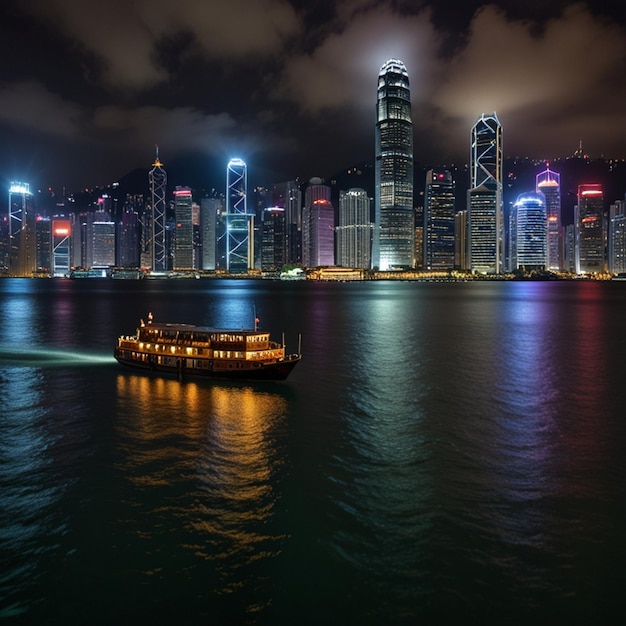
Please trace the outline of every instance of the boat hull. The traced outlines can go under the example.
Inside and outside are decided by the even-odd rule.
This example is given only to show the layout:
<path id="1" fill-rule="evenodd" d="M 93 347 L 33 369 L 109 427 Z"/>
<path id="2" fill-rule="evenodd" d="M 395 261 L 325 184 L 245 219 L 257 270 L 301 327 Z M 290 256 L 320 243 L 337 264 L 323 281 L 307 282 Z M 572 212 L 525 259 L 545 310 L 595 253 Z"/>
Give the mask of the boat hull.
<path id="1" fill-rule="evenodd" d="M 234 362 L 215 365 L 212 361 L 204 361 L 199 368 L 197 359 L 176 358 L 174 363 L 163 364 L 146 353 L 146 358 L 133 358 L 128 351 L 116 348 L 113 355 L 119 363 L 131 368 L 176 376 L 179 378 L 194 377 L 217 379 L 248 380 L 272 380 L 276 381 L 285 380 L 300 360 L 300 355 L 292 355 L 278 361 L 270 363 L 257 363 L 251 364 Z"/>

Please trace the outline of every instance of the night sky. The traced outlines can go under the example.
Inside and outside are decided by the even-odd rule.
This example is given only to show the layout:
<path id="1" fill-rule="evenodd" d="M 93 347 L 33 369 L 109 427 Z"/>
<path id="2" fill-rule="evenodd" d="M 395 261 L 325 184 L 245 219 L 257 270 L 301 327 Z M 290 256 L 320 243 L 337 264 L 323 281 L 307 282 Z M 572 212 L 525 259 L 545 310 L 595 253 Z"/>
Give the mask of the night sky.
<path id="1" fill-rule="evenodd" d="M 622 0 L 586 2 L 559 0 L 502 0 L 486 4 L 472 0 L 374 2 L 370 0 L 323 1 L 245 0 L 3 0 L 0 6 L 0 180 L 24 180 L 36 186 L 77 188 L 107 185 L 134 168 L 150 166 L 158 143 L 163 164 L 190 155 L 207 161 L 207 170 L 224 168 L 229 157 L 246 159 L 251 179 L 269 184 L 297 177 L 329 176 L 345 167 L 374 158 L 374 111 L 378 70 L 390 56 L 406 63 L 411 84 L 416 160 L 424 164 L 464 163 L 468 160 L 470 127 L 480 114 L 496 111 L 503 126 L 504 154 L 553 159 L 573 153 L 581 140 L 588 155 L 626 159 L 626 3 Z"/>

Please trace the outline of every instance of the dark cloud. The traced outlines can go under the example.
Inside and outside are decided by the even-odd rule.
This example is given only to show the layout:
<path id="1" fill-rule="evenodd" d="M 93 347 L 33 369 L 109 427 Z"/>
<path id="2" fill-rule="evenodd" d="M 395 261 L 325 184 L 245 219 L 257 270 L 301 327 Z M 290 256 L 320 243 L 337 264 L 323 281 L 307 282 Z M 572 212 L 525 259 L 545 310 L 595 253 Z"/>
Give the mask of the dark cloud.
<path id="1" fill-rule="evenodd" d="M 571 153 L 581 138 L 596 153 L 626 158 L 626 127 L 624 117 L 626 42 L 623 9 L 611 15 L 609 3 L 522 3 L 503 0 L 489 4 L 469 0 L 456 12 L 452 0 L 412 2 L 357 0 L 311 4 L 298 0 L 229 0 L 109 0 L 103 3 L 80 0 L 13 0 L 0 6 L 0 51 L 15 61 L 0 70 L 0 131 L 12 142 L 22 131 L 44 151 L 47 142 L 63 142 L 68 178 L 85 175 L 90 158 L 98 169 L 86 184 L 99 183 L 107 171 L 119 176 L 121 167 L 146 164 L 156 142 L 165 156 L 197 151 L 219 160 L 236 153 L 266 169 L 275 164 L 274 179 L 326 174 L 372 156 L 374 108 L 378 70 L 389 57 L 403 59 L 410 74 L 417 157 L 424 162 L 467 159 L 470 126 L 481 113 L 496 111 L 503 125 L 505 153 L 553 157 Z M 71 160 L 80 154 L 80 167 Z"/>

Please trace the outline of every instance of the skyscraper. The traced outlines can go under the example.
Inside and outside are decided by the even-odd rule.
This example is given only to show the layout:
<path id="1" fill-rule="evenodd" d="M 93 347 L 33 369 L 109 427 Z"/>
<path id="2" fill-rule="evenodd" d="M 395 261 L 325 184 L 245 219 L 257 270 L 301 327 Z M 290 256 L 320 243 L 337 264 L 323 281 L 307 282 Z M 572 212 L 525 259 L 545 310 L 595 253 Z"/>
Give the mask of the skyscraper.
<path id="1" fill-rule="evenodd" d="M 426 175 L 424 202 L 423 236 L 424 264 L 424 269 L 450 269 L 454 268 L 455 246 L 455 212 L 454 181 L 449 170 L 429 170 Z"/>
<path id="2" fill-rule="evenodd" d="M 536 175 L 536 191 L 544 194 L 546 201 L 547 223 L 547 269 L 554 271 L 558 271 L 561 267 L 561 208 L 560 175 L 547 167 L 546 170 Z"/>
<path id="3" fill-rule="evenodd" d="M 471 271 L 475 273 L 494 274 L 502 272 L 503 254 L 502 172 L 502 128 L 494 111 L 493 115 L 480 115 L 471 132 L 470 173 L 470 188 L 468 192 L 468 222 L 469 262 Z"/>
<path id="4" fill-rule="evenodd" d="M 247 165 L 242 159 L 234 158 L 229 161 L 227 168 L 226 203 L 226 258 L 228 271 L 235 273 L 245 273 L 254 266 L 254 214 L 249 214 L 247 204 Z"/>
<path id="5" fill-rule="evenodd" d="M 412 267 L 414 263 L 414 231 L 413 186 L 413 136 L 408 73 L 404 64 L 397 59 L 390 59 L 382 67 L 379 74 L 375 134 L 375 221 L 372 266 L 383 270 Z"/>
<path id="6" fill-rule="evenodd" d="M 31 277 L 36 269 L 36 246 L 35 217 L 32 194 L 28 183 L 12 182 L 9 187 L 8 202 L 9 258 L 9 275 L 17 277 Z"/>
<path id="7" fill-rule="evenodd" d="M 334 265 L 334 208 L 331 202 L 331 190 L 329 186 L 323 183 L 322 179 L 316 177 L 311 179 L 305 190 L 305 201 L 302 218 L 302 248 L 303 264 L 308 267 L 330 266 Z"/>
<path id="8" fill-rule="evenodd" d="M 286 244 L 285 231 L 285 209 L 280 207 L 271 207 L 265 209 L 263 213 L 262 230 L 261 261 L 261 270 L 268 272 L 275 272 L 280 271 L 285 263 Z"/>
<path id="9" fill-rule="evenodd" d="M 187 187 L 176 187 L 174 194 L 174 207 L 176 227 L 174 237 L 174 270 L 190 270 L 194 268 L 193 242 L 192 190 Z"/>
<path id="10" fill-rule="evenodd" d="M 156 157 L 149 175 L 151 211 L 148 218 L 143 223 L 144 233 L 142 250 L 150 256 L 150 266 L 153 271 L 158 272 L 167 271 L 166 223 L 166 208 L 167 174 L 159 158 L 158 145 L 156 151 Z"/>
<path id="11" fill-rule="evenodd" d="M 344 267 L 369 269 L 371 265 L 372 234 L 373 228 L 370 216 L 370 207 L 371 201 L 364 189 L 354 188 L 347 191 L 340 191 L 339 206 L 339 224 L 336 229 L 337 245 L 337 265 Z"/>
<path id="12" fill-rule="evenodd" d="M 517 259 L 515 264 L 516 268 L 535 269 L 545 269 L 547 258 L 547 231 L 546 200 L 544 194 L 540 192 L 531 192 L 519 195 L 514 207 L 516 218 L 516 243 L 515 247 Z"/>
<path id="13" fill-rule="evenodd" d="M 578 186 L 577 203 L 575 210 L 575 216 L 577 261 L 576 272 L 580 274 L 585 273 L 603 273 L 606 269 L 605 249 L 606 245 L 606 235 L 602 186 L 598 184 L 583 184 Z"/>
<path id="14" fill-rule="evenodd" d="M 614 274 L 626 274 L 626 199 L 614 202 L 610 207 L 609 235 L 608 256 L 608 261 L 609 271 Z"/>

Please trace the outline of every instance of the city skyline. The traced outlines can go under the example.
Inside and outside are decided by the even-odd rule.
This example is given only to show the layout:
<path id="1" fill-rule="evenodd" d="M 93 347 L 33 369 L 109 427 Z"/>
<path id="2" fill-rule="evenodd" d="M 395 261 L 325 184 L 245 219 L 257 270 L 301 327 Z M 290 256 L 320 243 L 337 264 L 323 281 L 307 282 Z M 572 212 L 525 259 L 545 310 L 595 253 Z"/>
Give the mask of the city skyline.
<path id="1" fill-rule="evenodd" d="M 251 183 L 328 176 L 352 163 L 370 159 L 374 152 L 372 89 L 380 66 L 390 57 L 404 60 L 412 87 L 415 159 L 422 164 L 467 163 L 467 129 L 480 114 L 495 110 L 506 130 L 505 154 L 551 159 L 570 154 L 581 139 L 591 155 L 626 158 L 626 131 L 621 103 L 625 92 L 621 71 L 626 54 L 626 9 L 617 3 L 561 3 L 556 7 L 519 6 L 503 1 L 491 3 L 469 2 L 454 12 L 445 3 L 422 2 L 409 9 L 394 3 L 316 3 L 316 7 L 271 0 L 244 7 L 187 0 L 175 8 L 160 2 L 99 3 L 92 8 L 66 0 L 45 2 L 6 2 L 0 9 L 0 45 L 7 62 L 0 75 L 0 138 L 5 149 L 0 160 L 0 174 L 6 180 L 31 180 L 34 187 L 50 184 L 74 189 L 107 185 L 152 158 L 155 143 L 160 145 L 167 164 L 191 154 L 206 160 L 207 170 L 219 168 L 236 155 L 250 163 Z"/>

